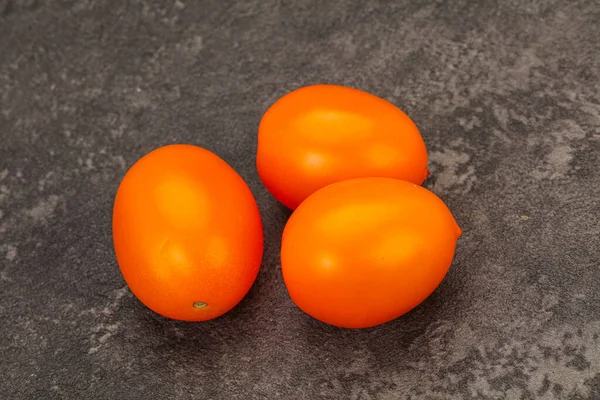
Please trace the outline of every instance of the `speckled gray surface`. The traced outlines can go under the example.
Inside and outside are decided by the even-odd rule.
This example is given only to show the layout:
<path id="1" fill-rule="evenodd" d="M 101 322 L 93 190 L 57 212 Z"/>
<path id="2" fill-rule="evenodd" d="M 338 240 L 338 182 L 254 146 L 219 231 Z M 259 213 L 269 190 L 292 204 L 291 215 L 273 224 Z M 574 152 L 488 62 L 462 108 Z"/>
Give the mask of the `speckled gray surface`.
<path id="1" fill-rule="evenodd" d="M 2 0 L 0 18 L 0 397 L 4 399 L 506 399 L 600 399 L 600 4 L 595 0 L 555 1 L 398 1 L 130 1 L 126 2 Z M 430 153 L 432 175 L 425 183 L 448 203 L 464 231 L 451 271 L 439 289 L 416 310 L 393 322 L 369 330 L 344 330 L 322 324 L 299 311 L 287 297 L 278 262 L 279 238 L 288 213 L 263 189 L 254 167 L 256 128 L 262 114 L 275 99 L 294 88 L 311 83 L 338 83 L 366 90 L 393 102 L 408 112 L 421 128 Z M 169 321 L 150 312 L 130 294 L 117 268 L 111 243 L 111 206 L 117 186 L 129 166 L 149 150 L 173 142 L 195 143 L 216 152 L 238 170 L 255 194 L 263 216 L 266 240 L 264 262 L 258 279 L 246 299 L 228 315 L 202 325 Z"/>

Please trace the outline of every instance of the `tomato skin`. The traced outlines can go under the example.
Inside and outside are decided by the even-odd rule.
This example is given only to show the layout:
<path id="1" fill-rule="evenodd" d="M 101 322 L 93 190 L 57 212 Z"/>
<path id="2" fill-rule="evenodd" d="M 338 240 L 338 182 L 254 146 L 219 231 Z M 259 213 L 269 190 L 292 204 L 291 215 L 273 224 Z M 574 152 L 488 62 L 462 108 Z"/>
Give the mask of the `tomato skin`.
<path id="1" fill-rule="evenodd" d="M 119 186 L 113 206 L 113 238 L 116 257 L 124 279 L 135 296 L 150 309 L 168 318 L 190 321 L 202 321 L 216 318 L 233 308 L 246 294 L 257 277 L 263 254 L 263 237 L 262 224 L 258 208 L 250 189 L 233 168 L 212 152 L 194 145 L 174 144 L 155 149 L 138 160 L 127 172 Z"/>
<path id="2" fill-rule="evenodd" d="M 405 180 L 420 185 L 428 175 L 427 166 L 428 159 L 426 146 L 416 125 L 403 111 L 393 104 L 372 94 L 353 88 L 336 85 L 321 84 L 303 87 L 290 92 L 277 100 L 265 113 L 260 123 L 258 132 L 257 165 L 259 176 L 270 193 L 288 208 L 295 209 L 304 199 L 317 190 L 329 184 L 346 179 L 362 177 L 387 177 Z"/>
<path id="3" fill-rule="evenodd" d="M 429 296 L 443 280 L 453 260 L 456 242 L 462 232 L 448 208 L 436 195 L 424 188 L 409 182 L 386 178 L 357 178 L 336 183 L 319 190 L 310 196 L 293 212 L 284 229 L 281 250 L 281 264 L 284 281 L 293 302 L 306 313 L 323 322 L 344 328 L 363 328 L 375 326 L 395 319 L 414 308 Z"/>

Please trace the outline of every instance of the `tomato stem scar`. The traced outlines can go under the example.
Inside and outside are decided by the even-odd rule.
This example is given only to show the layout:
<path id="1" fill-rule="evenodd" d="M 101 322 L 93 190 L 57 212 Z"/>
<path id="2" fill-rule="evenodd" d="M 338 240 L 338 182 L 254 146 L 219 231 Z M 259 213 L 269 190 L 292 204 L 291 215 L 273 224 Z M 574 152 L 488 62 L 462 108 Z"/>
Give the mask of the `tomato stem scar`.
<path id="1" fill-rule="evenodd" d="M 201 309 L 207 307 L 208 305 L 207 303 L 199 301 L 193 303 L 193 307 L 197 309 Z"/>

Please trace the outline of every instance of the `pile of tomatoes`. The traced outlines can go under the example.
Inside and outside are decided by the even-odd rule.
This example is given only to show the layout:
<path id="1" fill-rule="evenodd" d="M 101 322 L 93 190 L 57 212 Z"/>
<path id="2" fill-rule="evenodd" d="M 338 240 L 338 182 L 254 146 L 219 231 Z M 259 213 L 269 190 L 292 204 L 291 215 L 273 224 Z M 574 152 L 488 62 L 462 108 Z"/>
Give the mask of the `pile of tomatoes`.
<path id="1" fill-rule="evenodd" d="M 402 110 L 386 100 L 357 89 L 334 85 L 312 85 L 295 90 L 278 99 L 265 113 L 259 125 L 256 164 L 259 176 L 267 189 L 276 199 L 293 211 L 284 229 L 281 241 L 281 265 L 283 280 L 293 302 L 307 314 L 323 322 L 341 327 L 360 328 L 375 326 L 397 318 L 417 306 L 437 288 L 450 268 L 461 231 L 449 209 L 439 197 L 421 186 L 427 175 L 427 150 L 417 126 Z M 196 145 L 175 144 L 155 149 L 141 158 L 128 170 L 117 191 L 113 212 L 113 234 L 116 257 L 124 279 L 135 296 L 151 310 L 169 318 L 191 321 L 204 321 L 223 315 L 239 303 L 255 281 L 262 261 L 264 239 L 260 213 L 252 192 L 237 172 L 217 155 Z"/>

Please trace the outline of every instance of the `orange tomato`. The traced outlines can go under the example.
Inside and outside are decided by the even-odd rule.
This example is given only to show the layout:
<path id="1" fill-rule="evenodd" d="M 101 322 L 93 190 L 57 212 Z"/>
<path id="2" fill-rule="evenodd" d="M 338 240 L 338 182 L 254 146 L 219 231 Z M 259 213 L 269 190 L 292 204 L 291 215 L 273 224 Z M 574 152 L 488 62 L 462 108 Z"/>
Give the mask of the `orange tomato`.
<path id="1" fill-rule="evenodd" d="M 362 177 L 387 177 L 405 180 L 420 185 L 428 175 L 426 146 L 415 123 L 398 107 L 379 97 L 357 89 L 335 85 L 312 85 L 295 90 L 283 96 L 266 111 L 259 125 L 256 163 L 259 176 L 270 193 L 287 207 L 294 209 L 307 197 L 317 190 L 329 184 L 346 179 Z"/>
<path id="2" fill-rule="evenodd" d="M 461 231 L 453 216 L 442 200 L 426 189 L 409 182 L 387 178 L 357 178 L 336 183 L 319 190 L 307 198 L 292 214 L 284 229 L 281 250 L 281 265 L 284 280 L 291 298 L 300 309 L 320 321 L 341 327 L 360 328 L 375 326 L 392 320 L 411 310 L 429 296 L 443 280 L 453 260 L 456 243 Z"/>
<path id="3" fill-rule="evenodd" d="M 179 144 L 161 147 L 145 155 L 129 169 L 118 188 L 113 209 L 113 234 L 116 257 L 124 279 L 135 296 L 150 309 L 169 318 L 191 321 L 202 321 L 218 317 L 233 308 L 246 294 L 254 282 L 260 267 L 263 251 L 263 239 L 262 224 L 257 205 L 251 191 L 240 176 L 223 160 L 208 150 L 196 146 Z"/>

